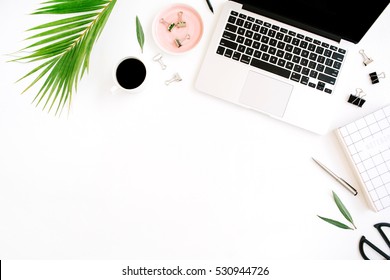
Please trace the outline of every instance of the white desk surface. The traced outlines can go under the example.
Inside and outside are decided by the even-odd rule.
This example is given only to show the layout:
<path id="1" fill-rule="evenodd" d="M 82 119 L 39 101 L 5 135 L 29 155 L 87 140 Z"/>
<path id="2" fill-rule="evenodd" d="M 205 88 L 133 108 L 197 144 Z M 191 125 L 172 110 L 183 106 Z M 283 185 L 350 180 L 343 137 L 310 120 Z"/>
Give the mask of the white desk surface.
<path id="1" fill-rule="evenodd" d="M 9 1 L 0 11 L 2 43 L 0 115 L 0 259 L 189 259 L 303 259 L 324 260 L 361 259 L 357 244 L 362 235 L 379 244 L 384 243 L 372 224 L 390 221 L 390 209 L 377 213 L 369 209 L 361 193 L 355 198 L 316 165 L 310 157 L 316 157 L 360 190 L 351 168 L 332 130 L 324 136 L 316 135 L 246 109 L 197 92 L 192 85 L 223 0 L 213 0 L 215 15 L 210 12 L 205 1 L 193 0 L 185 1 L 201 14 L 205 28 L 201 43 L 190 53 L 176 56 L 163 53 L 167 69 L 163 71 L 151 58 L 161 51 L 152 39 L 151 22 L 158 11 L 176 1 L 125 1 L 119 0 L 100 38 L 93 49 L 89 72 L 80 82 L 70 113 L 58 117 L 31 104 L 37 88 L 20 95 L 26 83 L 13 83 L 27 71 L 29 65 L 7 62 L 9 54 L 25 46 L 26 29 L 47 21 L 48 17 L 27 15 L 38 7 L 39 1 Z M 372 85 L 367 74 L 374 71 L 390 73 L 390 38 L 388 30 L 390 23 L 390 10 L 389 6 L 359 44 L 351 48 L 336 94 L 339 108 L 332 124 L 333 129 L 390 103 L 390 77 L 381 80 L 379 84 Z M 127 54 L 138 56 L 146 62 L 149 82 L 144 92 L 133 94 L 111 94 L 113 64 Z M 351 212 L 358 230 L 342 230 L 320 220 L 316 214 L 344 221 L 330 196 L 333 189 Z M 361 109 L 346 102 L 347 97 L 361 87 L 367 94 L 365 104 Z M 141 19 L 146 37 L 144 53 L 140 51 L 135 32 L 135 15 Z M 163 83 L 177 71 L 184 80 L 167 86 Z M 363 67 L 360 49 L 375 60 Z"/>

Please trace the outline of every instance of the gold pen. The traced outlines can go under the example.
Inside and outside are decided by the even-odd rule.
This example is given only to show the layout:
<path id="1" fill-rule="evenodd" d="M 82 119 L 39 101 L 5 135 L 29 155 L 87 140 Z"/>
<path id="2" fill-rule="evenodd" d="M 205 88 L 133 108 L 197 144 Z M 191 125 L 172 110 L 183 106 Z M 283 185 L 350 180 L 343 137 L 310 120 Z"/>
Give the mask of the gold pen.
<path id="1" fill-rule="evenodd" d="M 332 171 L 324 165 L 317 160 L 313 158 L 312 158 L 317 164 L 329 174 L 337 181 L 347 189 L 355 196 L 358 194 L 357 190 L 354 188 L 347 182 L 342 178 L 338 176 Z"/>

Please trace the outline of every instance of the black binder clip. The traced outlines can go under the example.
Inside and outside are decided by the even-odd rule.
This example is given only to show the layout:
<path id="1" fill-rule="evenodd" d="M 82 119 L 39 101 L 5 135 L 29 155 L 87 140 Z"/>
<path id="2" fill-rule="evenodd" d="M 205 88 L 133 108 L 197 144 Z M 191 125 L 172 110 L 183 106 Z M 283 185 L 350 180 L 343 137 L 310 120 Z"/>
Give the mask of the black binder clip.
<path id="1" fill-rule="evenodd" d="M 356 95 L 351 94 L 349 97 L 348 102 L 359 107 L 362 107 L 366 100 L 362 98 L 365 96 L 365 95 L 362 89 L 358 88 L 357 90 L 356 88 Z"/>
<path id="2" fill-rule="evenodd" d="M 381 78 L 385 78 L 385 74 L 386 73 L 382 72 L 379 74 L 375 73 L 377 72 L 373 72 L 369 74 L 372 84 L 374 84 L 379 83 L 379 79 Z"/>

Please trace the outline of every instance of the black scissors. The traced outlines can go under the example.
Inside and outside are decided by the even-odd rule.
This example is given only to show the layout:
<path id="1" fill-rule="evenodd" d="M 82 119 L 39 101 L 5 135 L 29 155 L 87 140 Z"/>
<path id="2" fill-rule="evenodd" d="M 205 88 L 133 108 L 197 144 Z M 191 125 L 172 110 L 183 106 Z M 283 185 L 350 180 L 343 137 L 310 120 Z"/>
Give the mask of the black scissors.
<path id="1" fill-rule="evenodd" d="M 366 244 L 379 254 L 385 258 L 386 260 L 390 260 L 390 255 L 389 255 L 384 252 L 371 242 L 363 236 L 362 236 L 359 243 L 359 250 L 361 255 L 365 260 L 369 260 L 364 250 L 364 249 L 363 245 Z M 390 224 L 388 223 L 378 223 L 373 226 L 378 230 L 378 231 L 386 243 L 390 250 L 390 242 L 388 238 L 382 229 L 382 227 L 389 227 L 390 229 Z"/>

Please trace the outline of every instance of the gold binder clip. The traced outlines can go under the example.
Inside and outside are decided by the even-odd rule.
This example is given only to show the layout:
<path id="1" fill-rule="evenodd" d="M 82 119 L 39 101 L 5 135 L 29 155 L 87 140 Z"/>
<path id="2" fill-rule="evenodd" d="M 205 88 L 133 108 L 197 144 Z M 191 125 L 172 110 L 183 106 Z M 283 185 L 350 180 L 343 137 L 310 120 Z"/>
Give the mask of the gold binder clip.
<path id="1" fill-rule="evenodd" d="M 189 34 L 185 34 L 187 35 L 182 39 L 177 39 L 177 37 L 174 41 L 176 45 L 178 48 L 182 47 L 183 43 L 185 40 L 189 40 L 190 39 L 190 35 Z"/>
<path id="2" fill-rule="evenodd" d="M 363 57 L 363 63 L 366 67 L 369 63 L 373 62 L 373 59 L 368 57 L 365 53 L 363 49 L 362 48 L 359 52 Z"/>
<path id="3" fill-rule="evenodd" d="M 167 29 L 170 33 L 172 30 L 176 25 L 175 23 L 170 23 L 164 20 L 164 18 L 161 18 L 160 21 L 160 23 L 162 23 L 166 25 L 167 27 Z"/>
<path id="4" fill-rule="evenodd" d="M 153 57 L 153 61 L 155 61 L 159 63 L 163 71 L 164 70 L 165 70 L 167 66 L 166 66 L 162 60 L 162 55 L 159 53 Z"/>
<path id="5" fill-rule="evenodd" d="M 173 77 L 170 79 L 165 81 L 165 84 L 168 85 L 173 82 L 177 82 L 182 81 L 182 79 L 178 73 L 175 73 Z"/>
<path id="6" fill-rule="evenodd" d="M 183 12 L 181 11 L 179 12 L 178 13 L 178 22 L 176 23 L 176 27 L 179 28 L 187 27 L 186 26 L 186 22 L 182 20 L 182 18 Z"/>

